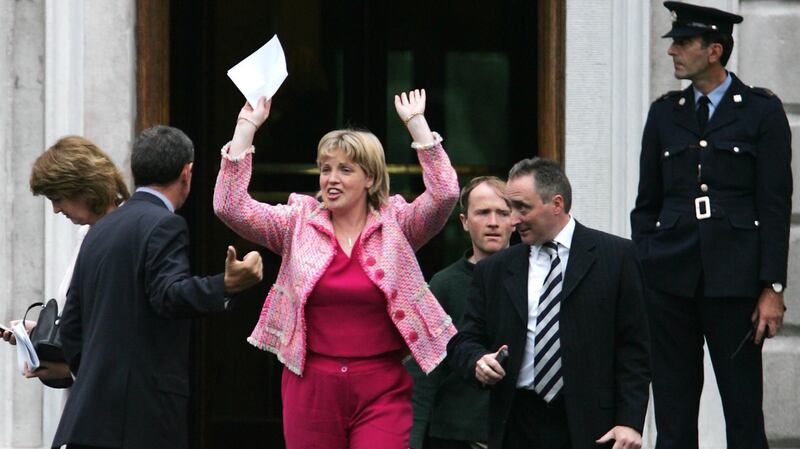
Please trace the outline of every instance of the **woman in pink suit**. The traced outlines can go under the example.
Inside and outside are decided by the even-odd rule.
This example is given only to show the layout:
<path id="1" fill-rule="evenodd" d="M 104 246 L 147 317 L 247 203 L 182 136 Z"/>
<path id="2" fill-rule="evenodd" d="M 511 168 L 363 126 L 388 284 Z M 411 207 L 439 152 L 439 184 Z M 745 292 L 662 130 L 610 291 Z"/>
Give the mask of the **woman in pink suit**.
<path id="1" fill-rule="evenodd" d="M 275 353 L 284 365 L 282 384 L 284 431 L 287 448 L 406 449 L 412 422 L 411 395 L 412 382 L 401 362 L 409 351 L 427 373 L 444 359 L 446 344 L 456 330 L 427 287 L 414 253 L 442 229 L 459 195 L 458 179 L 441 144 L 441 137 L 430 130 L 424 116 L 425 90 L 395 96 L 395 109 L 411 135 L 421 165 L 426 190 L 410 204 L 399 195 L 389 197 L 389 178 L 381 143 L 372 133 L 347 129 L 333 131 L 323 136 L 318 146 L 319 192 L 316 198 L 293 193 L 286 204 L 271 205 L 252 200 L 247 191 L 252 169 L 253 136 L 269 115 L 271 102 L 261 98 L 255 108 L 247 104 L 240 111 L 232 141 L 223 147 L 221 167 L 214 194 L 214 208 L 217 215 L 238 234 L 282 256 L 282 263 L 275 283 L 269 291 L 258 322 L 248 341 L 261 349 Z"/>

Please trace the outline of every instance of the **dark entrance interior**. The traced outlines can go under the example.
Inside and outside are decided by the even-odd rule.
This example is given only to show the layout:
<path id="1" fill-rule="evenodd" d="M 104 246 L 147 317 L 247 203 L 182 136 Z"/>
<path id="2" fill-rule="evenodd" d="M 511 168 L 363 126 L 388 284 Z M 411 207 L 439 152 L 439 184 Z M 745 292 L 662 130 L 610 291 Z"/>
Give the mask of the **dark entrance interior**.
<path id="1" fill-rule="evenodd" d="M 171 0 L 169 15 L 169 105 L 169 121 L 193 138 L 197 152 L 192 196 L 182 212 L 191 225 L 195 271 L 202 274 L 221 271 L 227 244 L 234 244 L 240 254 L 257 248 L 229 231 L 213 214 L 211 202 L 221 146 L 230 139 L 236 115 L 245 100 L 226 76 L 226 71 L 277 33 L 286 51 L 289 76 L 274 98 L 271 117 L 256 137 L 255 171 L 250 194 L 264 202 L 285 202 L 289 192 L 315 192 L 317 184 L 314 162 L 318 139 L 329 130 L 346 126 L 364 127 L 375 133 L 384 143 L 391 174 L 392 192 L 413 197 L 423 189 L 419 168 L 406 131 L 394 112 L 392 94 L 421 86 L 429 93 L 426 115 L 432 128 L 440 132 L 462 182 L 476 175 L 495 174 L 502 177 L 514 161 L 537 154 L 541 104 L 537 66 L 537 24 L 540 20 L 536 2 L 524 0 L 478 1 L 277 0 L 273 1 L 231 0 L 224 2 Z M 281 420 L 280 385 L 281 366 L 275 357 L 251 347 L 245 340 L 257 320 L 265 294 L 278 271 L 279 258 L 265 251 L 265 281 L 242 296 L 238 310 L 197 322 L 195 336 L 195 355 L 193 448 L 283 447 Z M 454 213 L 445 231 L 417 254 L 427 278 L 459 257 L 469 244 Z"/>

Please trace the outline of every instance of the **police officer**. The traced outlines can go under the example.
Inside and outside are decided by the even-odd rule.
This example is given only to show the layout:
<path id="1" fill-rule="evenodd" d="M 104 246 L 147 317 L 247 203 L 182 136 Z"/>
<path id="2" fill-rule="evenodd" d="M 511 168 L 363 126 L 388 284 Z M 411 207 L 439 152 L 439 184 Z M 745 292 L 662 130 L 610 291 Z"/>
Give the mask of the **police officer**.
<path id="1" fill-rule="evenodd" d="M 692 81 L 688 88 L 663 95 L 652 104 L 643 134 L 638 195 L 631 219 L 633 234 L 649 286 L 648 307 L 652 338 L 653 386 L 658 449 L 698 448 L 697 417 L 703 381 L 703 336 L 707 341 L 725 413 L 728 448 L 767 449 L 762 408 L 762 338 L 775 336 L 782 324 L 784 309 L 783 290 L 786 283 L 792 185 L 790 131 L 781 101 L 768 89 L 747 86 L 725 67 L 733 48 L 732 27 L 744 18 L 716 9 L 669 1 L 663 4 L 673 13 L 672 30 L 662 37 L 673 38 L 667 52 L 673 59 L 675 77 Z"/>

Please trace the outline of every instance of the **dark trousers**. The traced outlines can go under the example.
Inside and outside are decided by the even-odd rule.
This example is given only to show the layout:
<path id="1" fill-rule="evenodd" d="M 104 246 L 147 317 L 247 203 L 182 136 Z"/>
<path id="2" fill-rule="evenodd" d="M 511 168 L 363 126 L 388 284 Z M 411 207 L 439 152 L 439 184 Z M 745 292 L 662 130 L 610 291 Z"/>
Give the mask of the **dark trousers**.
<path id="1" fill-rule="evenodd" d="M 503 449 L 571 449 L 567 418 L 563 398 L 559 396 L 548 404 L 534 391 L 519 389 L 515 393 L 504 435 Z"/>
<path id="2" fill-rule="evenodd" d="M 754 344 L 751 337 L 736 354 L 737 348 L 752 327 L 750 318 L 758 300 L 751 298 L 707 298 L 700 294 L 693 298 L 680 297 L 650 290 L 647 302 L 651 336 L 652 382 L 657 430 L 656 449 L 698 449 L 698 421 L 699 405 L 703 384 L 703 344 L 704 336 L 707 343 L 722 402 L 726 424 L 727 445 L 729 449 L 756 449 L 767 448 L 762 407 L 762 370 L 761 347 Z"/>

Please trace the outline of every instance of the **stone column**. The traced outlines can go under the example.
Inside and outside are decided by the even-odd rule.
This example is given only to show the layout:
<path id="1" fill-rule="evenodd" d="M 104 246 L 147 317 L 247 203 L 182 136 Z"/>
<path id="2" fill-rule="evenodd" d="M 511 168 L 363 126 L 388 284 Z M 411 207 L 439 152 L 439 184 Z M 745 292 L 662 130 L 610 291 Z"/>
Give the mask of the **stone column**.
<path id="1" fill-rule="evenodd" d="M 40 200 L 34 199 L 28 188 L 28 177 L 31 164 L 42 148 L 44 123 L 43 109 L 44 1 L 38 0 L 22 2 L 2 1 L 0 5 L 0 77 L 0 196 L 0 280 L 0 318 L 4 323 L 21 317 L 28 303 L 42 299 L 41 265 L 43 250 L 43 224 Z M 16 350 L 3 342 L 0 349 L 0 447 L 39 447 L 41 443 L 42 386 L 38 383 L 24 379 L 17 369 Z"/>

